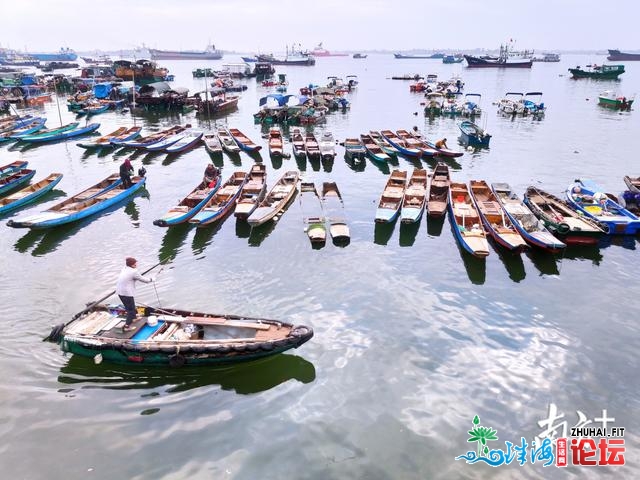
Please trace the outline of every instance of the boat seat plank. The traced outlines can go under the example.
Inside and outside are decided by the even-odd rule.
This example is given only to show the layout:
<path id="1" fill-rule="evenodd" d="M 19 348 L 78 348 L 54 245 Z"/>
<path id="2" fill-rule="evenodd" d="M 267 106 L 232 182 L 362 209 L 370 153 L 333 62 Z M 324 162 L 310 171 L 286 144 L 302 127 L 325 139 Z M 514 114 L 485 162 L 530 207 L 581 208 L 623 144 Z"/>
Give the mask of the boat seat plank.
<path id="1" fill-rule="evenodd" d="M 107 311 L 95 311 L 80 320 L 82 321 L 75 322 L 67 332 L 70 334 L 77 334 L 94 335 L 101 331 L 113 320 L 113 316 Z"/>
<path id="2" fill-rule="evenodd" d="M 74 198 L 79 201 L 85 200 L 97 194 L 103 190 L 103 188 L 93 188 L 75 196 Z"/>

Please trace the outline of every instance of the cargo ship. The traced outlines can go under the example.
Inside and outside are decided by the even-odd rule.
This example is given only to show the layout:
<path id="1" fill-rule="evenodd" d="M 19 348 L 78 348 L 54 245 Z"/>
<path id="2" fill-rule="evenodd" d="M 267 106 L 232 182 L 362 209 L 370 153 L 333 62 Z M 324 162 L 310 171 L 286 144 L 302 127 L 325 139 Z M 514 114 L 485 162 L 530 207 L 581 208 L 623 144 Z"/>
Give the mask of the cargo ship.
<path id="1" fill-rule="evenodd" d="M 200 59 L 209 60 L 215 60 L 223 58 L 223 53 L 221 50 L 217 50 L 213 44 L 209 44 L 203 51 L 191 50 L 183 50 L 179 51 L 169 50 L 163 50 L 148 48 L 152 60 L 157 60 L 161 59 L 164 60 Z"/>
<path id="2" fill-rule="evenodd" d="M 35 52 L 37 53 L 29 52 L 26 54 L 39 61 L 46 61 L 44 62 L 55 61 L 70 62 L 77 60 L 78 57 L 74 50 L 67 48 L 61 48 L 59 52 L 51 53 Z"/>
<path id="3" fill-rule="evenodd" d="M 640 61 L 640 53 L 626 53 L 616 49 L 608 49 L 609 54 L 607 59 L 611 61 Z"/>

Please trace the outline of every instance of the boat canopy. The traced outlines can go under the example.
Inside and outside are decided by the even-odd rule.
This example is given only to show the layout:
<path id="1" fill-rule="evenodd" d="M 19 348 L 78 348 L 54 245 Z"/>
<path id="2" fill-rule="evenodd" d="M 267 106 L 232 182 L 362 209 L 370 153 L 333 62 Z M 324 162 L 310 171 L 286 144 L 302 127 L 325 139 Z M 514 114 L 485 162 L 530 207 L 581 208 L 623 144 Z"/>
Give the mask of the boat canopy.
<path id="1" fill-rule="evenodd" d="M 269 103 L 274 106 L 284 106 L 287 101 L 288 96 L 277 94 L 270 94 L 261 98 L 259 101 L 259 107 Z"/>
<path id="2" fill-rule="evenodd" d="M 99 99 L 103 99 L 108 97 L 110 94 L 113 88 L 111 84 L 109 83 L 99 83 L 95 85 L 94 84 L 93 90 L 94 96 Z"/>

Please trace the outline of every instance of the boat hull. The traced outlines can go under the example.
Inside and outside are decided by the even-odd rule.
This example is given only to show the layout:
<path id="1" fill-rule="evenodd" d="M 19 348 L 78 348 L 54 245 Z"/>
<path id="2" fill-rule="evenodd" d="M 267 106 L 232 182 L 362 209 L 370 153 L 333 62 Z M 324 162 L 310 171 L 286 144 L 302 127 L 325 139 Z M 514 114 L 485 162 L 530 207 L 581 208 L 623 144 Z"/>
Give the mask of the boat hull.
<path id="1" fill-rule="evenodd" d="M 51 174 L 50 176 L 34 185 L 30 186 L 37 189 L 32 192 L 23 196 L 21 195 L 23 190 L 19 191 L 0 200 L 0 215 L 16 209 L 35 201 L 42 196 L 53 189 L 58 184 L 62 178 L 63 174 Z M 12 196 L 17 199 L 12 200 Z"/>

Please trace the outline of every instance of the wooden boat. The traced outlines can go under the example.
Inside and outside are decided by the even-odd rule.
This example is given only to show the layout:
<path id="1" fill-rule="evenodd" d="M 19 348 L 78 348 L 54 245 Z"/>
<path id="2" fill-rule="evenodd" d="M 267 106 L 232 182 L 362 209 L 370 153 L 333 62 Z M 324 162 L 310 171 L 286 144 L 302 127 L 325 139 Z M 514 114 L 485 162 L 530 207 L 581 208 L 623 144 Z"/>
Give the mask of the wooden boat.
<path id="1" fill-rule="evenodd" d="M 321 155 L 318 142 L 314 134 L 308 131 L 305 135 L 304 140 L 305 150 L 306 154 L 310 160 L 316 159 L 320 159 Z"/>
<path id="2" fill-rule="evenodd" d="M 21 136 L 25 136 L 33 134 L 43 129 L 47 118 L 37 118 L 28 124 L 20 128 L 8 131 L 4 133 L 0 134 L 0 143 L 14 140 L 20 138 Z"/>
<path id="3" fill-rule="evenodd" d="M 245 219 L 250 215 L 264 198 L 266 194 L 266 166 L 260 163 L 256 163 L 252 167 L 248 175 L 247 181 L 241 190 L 240 195 L 237 199 L 237 202 L 234 214 L 236 218 Z"/>
<path id="4" fill-rule="evenodd" d="M 28 136 L 30 137 L 51 135 L 75 129 L 79 126 L 79 122 L 72 122 L 72 123 L 56 128 L 45 129 L 41 129 L 36 132 L 32 134 L 21 134 L 13 133 L 13 138 L 20 140 L 24 137 Z"/>
<path id="5" fill-rule="evenodd" d="M 261 318 L 203 313 L 188 310 L 164 309 L 145 307 L 143 316 L 133 322 L 131 330 L 123 331 L 126 314 L 125 309 L 119 306 L 94 304 L 76 315 L 69 322 L 55 326 L 47 337 L 50 341 L 59 342 L 63 351 L 101 361 L 124 364 L 164 366 L 176 367 L 209 364 L 225 364 L 257 359 L 277 354 L 304 344 L 314 335 L 310 327 Z"/>
<path id="6" fill-rule="evenodd" d="M 415 223 L 419 221 L 423 214 L 425 207 L 427 196 L 428 176 L 426 170 L 415 168 L 408 182 L 405 192 L 400 214 L 401 219 L 401 223 Z"/>
<path id="7" fill-rule="evenodd" d="M 347 138 L 344 142 L 345 151 L 345 155 L 348 159 L 353 160 L 365 159 L 367 151 L 364 146 L 360 140 L 355 138 Z"/>
<path id="8" fill-rule="evenodd" d="M 271 127 L 269 131 L 268 144 L 269 152 L 271 156 L 276 157 L 283 157 L 283 142 L 282 133 L 278 127 Z"/>
<path id="9" fill-rule="evenodd" d="M 140 137 L 128 140 L 117 139 L 115 138 L 110 141 L 117 146 L 121 146 L 131 148 L 138 148 L 142 149 L 161 141 L 167 137 L 184 131 L 187 127 L 179 126 L 175 126 L 144 137 Z"/>
<path id="10" fill-rule="evenodd" d="M 38 214 L 31 215 L 18 220 L 10 220 L 6 225 L 17 228 L 49 228 L 73 222 L 98 213 L 123 200 L 135 193 L 144 186 L 146 178 L 138 176 L 132 177 L 132 186 L 127 189 L 117 188 L 123 185 L 118 174 L 114 174 L 83 191 L 61 202 Z"/>
<path id="11" fill-rule="evenodd" d="M 191 130 L 182 138 L 165 149 L 166 153 L 178 153 L 186 151 L 194 147 L 199 144 L 201 139 L 203 135 L 203 131 L 199 130 Z"/>
<path id="12" fill-rule="evenodd" d="M 606 224 L 609 228 L 609 234 L 615 234 L 632 235 L 640 231 L 640 218 L 623 207 L 604 193 L 603 189 L 593 182 L 589 181 L 576 180 L 574 183 L 570 184 L 565 193 L 569 205 L 580 212 L 602 224 Z"/>
<path id="13" fill-rule="evenodd" d="M 302 181 L 300 191 L 300 202 L 303 213 L 303 222 L 305 226 L 305 230 L 312 244 L 322 244 L 326 242 L 326 229 L 324 213 L 322 209 L 322 204 L 317 190 L 315 186 L 314 182 L 310 182 Z"/>
<path id="14" fill-rule="evenodd" d="M 400 152 L 400 154 L 417 159 L 421 158 L 423 153 L 421 149 L 410 146 L 404 139 L 399 138 L 397 134 L 396 134 L 390 130 L 383 130 L 379 132 L 383 137 L 383 138 Z"/>
<path id="15" fill-rule="evenodd" d="M 329 224 L 329 233 L 335 245 L 344 246 L 350 242 L 350 233 L 344 209 L 344 205 L 342 197 L 337 185 L 335 182 L 323 182 L 322 195 L 321 199 L 326 217 Z"/>
<path id="16" fill-rule="evenodd" d="M 300 174 L 296 171 L 287 171 L 278 181 L 255 210 L 248 216 L 247 221 L 251 226 L 259 226 L 271 220 L 285 209 L 297 191 L 297 184 Z"/>
<path id="17" fill-rule="evenodd" d="M 383 150 L 371 137 L 370 135 L 365 134 L 361 134 L 360 139 L 370 157 L 377 162 L 381 162 L 385 163 L 390 160 L 390 156 L 386 153 Z"/>
<path id="18" fill-rule="evenodd" d="M 391 172 L 379 201 L 375 216 L 375 222 L 380 223 L 388 223 L 394 221 L 397 217 L 399 213 L 401 205 L 402 205 L 406 187 L 407 173 L 406 171 L 395 170 Z"/>
<path id="19" fill-rule="evenodd" d="M 185 138 L 189 132 L 186 128 L 171 135 L 167 136 L 160 140 L 144 147 L 148 151 L 164 151 L 164 150 Z"/>
<path id="20" fill-rule="evenodd" d="M 419 138 L 427 147 L 433 151 L 434 156 L 446 157 L 451 158 L 457 158 L 463 155 L 465 153 L 458 151 L 452 150 L 448 148 L 440 148 L 436 146 L 436 144 L 424 138 Z M 412 136 L 416 137 L 416 133 L 411 133 Z"/>
<path id="21" fill-rule="evenodd" d="M 450 185 L 448 202 L 449 216 L 454 235 L 463 249 L 475 257 L 480 258 L 486 258 L 489 254 L 489 248 L 488 243 L 477 208 L 470 195 L 466 184 L 453 182 Z"/>
<path id="22" fill-rule="evenodd" d="M 220 140 L 215 132 L 213 133 L 204 134 L 201 139 L 204 144 L 206 150 L 209 154 L 214 155 L 222 155 L 222 146 Z"/>
<path id="23" fill-rule="evenodd" d="M 169 211 L 160 218 L 153 221 L 154 225 L 162 227 L 168 227 L 186 222 L 199 212 L 209 201 L 213 197 L 220 186 L 221 182 L 220 176 L 217 176 L 215 186 L 210 187 L 201 182 L 185 197 L 175 206 L 169 209 Z"/>
<path id="24" fill-rule="evenodd" d="M 324 132 L 321 137 L 319 143 L 319 147 L 322 159 L 327 160 L 332 160 L 336 157 L 335 144 L 335 140 L 331 132 Z"/>
<path id="25" fill-rule="evenodd" d="M 554 235 L 569 245 L 580 244 L 597 244 L 600 237 L 608 231 L 608 225 L 600 225 L 591 219 L 571 208 L 566 202 L 551 194 L 530 185 L 525 192 L 523 201 L 538 218 L 543 221 L 545 227 Z"/>
<path id="26" fill-rule="evenodd" d="M 520 252 L 527 248 L 527 244 L 518 232 L 510 218 L 506 213 L 487 183 L 482 180 L 471 180 L 469 183 L 469 189 L 471 196 L 475 203 L 485 230 L 501 246 L 509 250 L 516 252 Z"/>
<path id="27" fill-rule="evenodd" d="M 508 216 L 515 228 L 525 241 L 530 245 L 556 254 L 566 248 L 566 244 L 557 239 L 544 225 L 522 201 L 513 191 L 509 185 L 505 183 L 493 183 L 491 186 L 496 198 Z"/>
<path id="28" fill-rule="evenodd" d="M 109 104 L 98 104 L 96 105 L 88 105 L 80 109 L 76 112 L 78 116 L 85 115 L 90 116 L 95 115 L 106 112 L 109 108 Z"/>
<path id="29" fill-rule="evenodd" d="M 17 116 L 13 116 L 14 118 L 6 119 L 8 120 L 0 124 L 0 133 L 4 133 L 21 128 L 31 123 L 36 117 L 29 115 L 21 117 Z"/>
<path id="30" fill-rule="evenodd" d="M 623 179 L 626 185 L 628 190 L 634 193 L 640 193 L 640 177 L 623 176 L 625 177 Z"/>
<path id="31" fill-rule="evenodd" d="M 26 168 L 28 164 L 28 161 L 18 160 L 0 167 L 0 178 L 14 173 L 19 170 Z"/>
<path id="32" fill-rule="evenodd" d="M 76 145 L 82 148 L 88 149 L 97 148 L 101 148 L 102 146 L 106 146 L 111 147 L 111 139 L 119 136 L 128 131 L 127 127 L 121 127 L 116 130 L 106 135 L 100 137 L 90 142 L 78 143 Z"/>
<path id="33" fill-rule="evenodd" d="M 444 162 L 438 162 L 431 177 L 429 184 L 427 196 L 427 215 L 431 217 L 441 217 L 445 214 L 449 200 L 450 178 L 449 167 Z"/>
<path id="34" fill-rule="evenodd" d="M 609 108 L 619 110 L 626 111 L 630 111 L 634 101 L 634 96 L 630 97 L 630 98 L 616 94 L 615 91 L 607 90 L 599 94 L 599 105 Z"/>
<path id="35" fill-rule="evenodd" d="M 473 122 L 465 120 L 461 122 L 459 126 L 461 133 L 462 140 L 469 146 L 484 147 L 489 147 L 489 143 L 491 138 L 491 135 L 487 133 L 481 128 Z"/>
<path id="36" fill-rule="evenodd" d="M 370 130 L 369 133 L 370 138 L 390 157 L 396 157 L 400 153 L 398 149 L 393 146 L 381 135 L 379 131 L 374 131 Z"/>
<path id="37" fill-rule="evenodd" d="M 27 169 L 21 169 L 15 171 L 8 175 L 4 176 L 0 178 L 0 196 L 25 184 L 29 182 L 31 178 L 35 175 L 35 170 Z"/>
<path id="38" fill-rule="evenodd" d="M 98 123 L 93 123 L 83 127 L 45 135 L 30 135 L 21 137 L 22 141 L 30 143 L 42 143 L 63 140 L 87 134 L 97 130 L 101 125 Z"/>
<path id="39" fill-rule="evenodd" d="M 291 140 L 294 156 L 301 158 L 306 156 L 305 141 L 303 135 L 299 129 L 296 128 L 292 130 L 291 136 Z"/>
<path id="40" fill-rule="evenodd" d="M 257 145 L 238 129 L 232 128 L 228 130 L 230 134 L 242 150 L 250 153 L 257 152 L 263 147 Z"/>
<path id="41" fill-rule="evenodd" d="M 234 208 L 242 190 L 248 179 L 249 175 L 245 172 L 238 171 L 233 173 L 229 179 L 223 184 L 198 213 L 197 213 L 188 221 L 199 226 L 208 225 L 220 220 L 230 213 Z"/>
<path id="42" fill-rule="evenodd" d="M 422 151 L 422 157 L 432 157 L 438 153 L 436 149 L 431 147 L 427 145 L 423 139 L 412 134 L 405 130 L 396 130 L 397 137 L 404 141 L 406 145 L 412 148 Z"/>
<path id="43" fill-rule="evenodd" d="M 63 175 L 60 173 L 51 173 L 48 177 L 0 199 L 0 214 L 3 214 L 9 211 L 14 210 L 34 201 L 54 188 L 59 182 Z"/>
<path id="44" fill-rule="evenodd" d="M 589 65 L 584 69 L 579 66 L 568 69 L 574 79 L 584 78 L 605 79 L 618 79 L 618 76 L 626 72 L 624 65 Z"/>
<path id="45" fill-rule="evenodd" d="M 240 146 L 237 143 L 226 128 L 221 127 L 217 129 L 217 135 L 221 144 L 223 150 L 231 154 L 238 154 L 241 150 Z"/>

